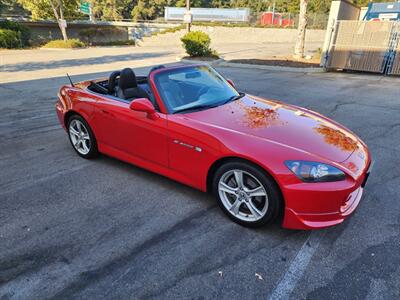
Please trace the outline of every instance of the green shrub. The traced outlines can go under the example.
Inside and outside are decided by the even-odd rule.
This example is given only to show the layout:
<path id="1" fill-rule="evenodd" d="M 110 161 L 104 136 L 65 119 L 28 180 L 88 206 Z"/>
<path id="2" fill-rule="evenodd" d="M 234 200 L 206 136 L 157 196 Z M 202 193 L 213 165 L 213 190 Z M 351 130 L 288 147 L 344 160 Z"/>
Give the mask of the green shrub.
<path id="1" fill-rule="evenodd" d="M 215 56 L 215 51 L 214 51 L 210 48 L 210 44 L 211 42 L 210 38 L 206 33 L 199 31 L 193 31 L 184 35 L 181 39 L 181 40 L 186 51 L 189 56 L 199 56 L 197 57 L 206 56 Z"/>
<path id="2" fill-rule="evenodd" d="M 6 29 L 11 30 L 17 33 L 18 36 L 20 41 L 20 46 L 29 46 L 30 35 L 30 31 L 29 28 L 16 22 L 8 20 L 1 20 L 0 23 L 0 29 Z"/>
<path id="3" fill-rule="evenodd" d="M 5 48 L 9 49 L 22 47 L 21 46 L 21 41 L 18 33 L 14 31 L 7 29 L 0 29 L 0 48 Z"/>
<path id="4" fill-rule="evenodd" d="M 78 48 L 85 47 L 85 44 L 79 40 L 77 39 L 69 39 L 65 42 L 64 40 L 53 40 L 44 45 L 43 48 Z"/>

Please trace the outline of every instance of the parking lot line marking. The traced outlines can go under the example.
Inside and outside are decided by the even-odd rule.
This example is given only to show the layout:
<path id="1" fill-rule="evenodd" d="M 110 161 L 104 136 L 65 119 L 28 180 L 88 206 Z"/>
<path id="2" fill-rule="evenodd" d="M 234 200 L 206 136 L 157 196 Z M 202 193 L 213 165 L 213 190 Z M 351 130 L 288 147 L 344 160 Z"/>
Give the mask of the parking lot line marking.
<path id="1" fill-rule="evenodd" d="M 302 277 L 309 263 L 320 243 L 325 233 L 325 230 L 320 230 L 316 231 L 312 231 L 291 263 L 288 269 L 276 287 L 272 292 L 268 299 L 271 300 L 284 299 L 288 299 L 290 295 L 296 286 L 298 282 Z"/>

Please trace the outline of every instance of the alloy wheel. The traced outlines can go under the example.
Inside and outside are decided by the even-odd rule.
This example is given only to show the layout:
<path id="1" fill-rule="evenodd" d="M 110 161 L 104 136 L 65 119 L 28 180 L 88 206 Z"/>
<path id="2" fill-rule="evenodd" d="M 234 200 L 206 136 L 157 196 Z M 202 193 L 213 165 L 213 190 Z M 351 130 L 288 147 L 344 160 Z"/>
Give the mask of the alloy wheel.
<path id="1" fill-rule="evenodd" d="M 230 170 L 224 173 L 221 177 L 218 184 L 218 193 L 223 204 L 230 214 L 241 220 L 254 222 L 259 220 L 264 217 L 268 210 L 268 196 L 264 187 L 256 177 L 249 173 L 243 170 L 236 169 L 234 170 Z"/>

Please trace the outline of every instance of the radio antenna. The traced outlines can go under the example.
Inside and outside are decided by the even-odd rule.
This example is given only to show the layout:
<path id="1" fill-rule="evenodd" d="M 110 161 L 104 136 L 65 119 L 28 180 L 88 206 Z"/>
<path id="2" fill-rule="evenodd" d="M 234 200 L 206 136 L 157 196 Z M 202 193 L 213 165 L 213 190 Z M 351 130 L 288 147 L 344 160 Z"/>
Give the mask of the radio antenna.
<path id="1" fill-rule="evenodd" d="M 68 73 L 66 73 L 67 76 L 70 82 L 72 87 L 75 87 L 74 84 L 71 79 Z"/>

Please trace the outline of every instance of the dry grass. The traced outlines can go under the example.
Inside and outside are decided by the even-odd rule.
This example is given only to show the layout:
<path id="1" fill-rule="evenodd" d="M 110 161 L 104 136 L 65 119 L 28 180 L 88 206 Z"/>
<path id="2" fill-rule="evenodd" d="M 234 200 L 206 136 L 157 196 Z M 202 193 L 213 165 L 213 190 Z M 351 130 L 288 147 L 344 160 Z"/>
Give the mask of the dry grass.
<path id="1" fill-rule="evenodd" d="M 66 41 L 62 40 L 53 40 L 44 45 L 43 48 L 68 48 L 66 49 L 80 48 L 85 47 L 85 44 L 81 41 L 77 39 L 70 39 Z"/>
<path id="2" fill-rule="evenodd" d="M 264 65 L 279 66 L 289 67 L 308 68 L 319 67 L 320 62 L 320 58 L 316 57 L 315 56 L 309 59 L 304 58 L 300 59 L 296 59 L 290 56 L 274 56 L 270 57 L 253 59 L 238 59 L 230 60 L 229 62 L 237 63 L 250 64 Z"/>

